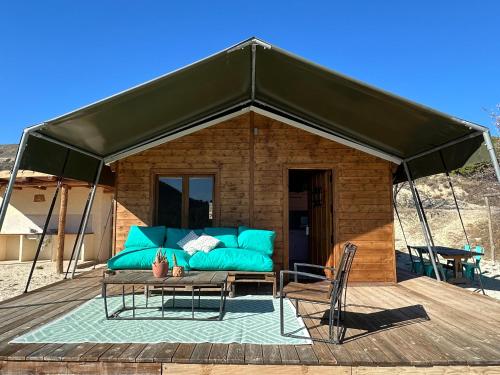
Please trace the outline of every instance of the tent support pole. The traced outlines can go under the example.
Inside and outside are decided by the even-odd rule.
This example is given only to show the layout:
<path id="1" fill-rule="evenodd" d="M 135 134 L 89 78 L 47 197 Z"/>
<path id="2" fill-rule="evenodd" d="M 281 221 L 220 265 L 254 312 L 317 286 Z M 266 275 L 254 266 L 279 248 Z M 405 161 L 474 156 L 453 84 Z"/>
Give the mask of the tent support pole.
<path id="1" fill-rule="evenodd" d="M 252 44 L 251 47 L 252 56 L 251 75 L 251 97 L 252 103 L 255 99 L 255 91 L 256 63 L 256 44 Z"/>
<path id="2" fill-rule="evenodd" d="M 17 175 L 26 146 L 29 133 L 27 131 L 23 131 L 18 149 L 16 155 L 16 156 L 9 180 L 5 190 L 2 202 L 0 208 L 0 229 L 1 231 L 6 214 L 9 204 L 12 193 L 15 183 Z"/>
<path id="3" fill-rule="evenodd" d="M 443 156 L 442 151 L 439 151 L 439 153 L 444 170 L 445 168 L 445 172 L 448 182 L 449 186 L 451 190 L 455 205 L 459 218 L 463 231 L 467 244 L 470 248 L 470 243 L 464 223 L 459 206 L 454 187 L 452 183 L 450 175 Z"/>
<path id="4" fill-rule="evenodd" d="M 484 140 L 490 156 L 495 172 L 498 182 L 500 182 L 500 168 L 498 160 L 495 151 L 491 138 L 489 131 L 484 131 L 483 134 Z"/>
<path id="5" fill-rule="evenodd" d="M 84 235 L 88 222 L 93 203 L 96 193 L 101 173 L 104 163 L 104 159 L 101 159 L 96 173 L 94 182 L 90 192 L 84 215 L 82 222 L 78 239 L 76 245 L 76 252 L 74 264 L 71 277 L 74 278 L 78 262 L 79 257 L 81 252 L 81 248 L 83 243 Z"/>
<path id="6" fill-rule="evenodd" d="M 410 188 L 417 212 L 419 218 L 429 254 L 429 257 L 431 261 L 437 280 L 441 282 L 441 277 L 437 268 L 436 261 L 432 247 L 432 243 L 429 231 L 425 223 L 423 211 L 418 201 L 417 194 L 411 175 L 408 165 L 405 160 L 403 162 L 404 168 Z"/>
<path id="7" fill-rule="evenodd" d="M 27 293 L 37 261 L 43 245 L 47 231 L 50 220 L 52 216 L 53 211 L 58 195 L 62 182 L 62 178 L 59 178 L 53 197 L 44 225 L 40 238 L 38 242 L 37 247 L 33 261 L 28 278 L 24 291 L 24 293 Z"/>
<path id="8" fill-rule="evenodd" d="M 85 212 L 87 211 L 88 203 L 89 205 L 90 195 L 92 190 L 90 190 L 84 208 L 82 215 L 82 218 L 80 222 L 75 240 L 72 251 L 67 268 L 65 273 L 65 277 L 63 278 L 67 279 L 71 265 L 76 249 L 77 245 L 79 241 L 80 235 L 82 231 L 83 221 L 84 223 Z"/>

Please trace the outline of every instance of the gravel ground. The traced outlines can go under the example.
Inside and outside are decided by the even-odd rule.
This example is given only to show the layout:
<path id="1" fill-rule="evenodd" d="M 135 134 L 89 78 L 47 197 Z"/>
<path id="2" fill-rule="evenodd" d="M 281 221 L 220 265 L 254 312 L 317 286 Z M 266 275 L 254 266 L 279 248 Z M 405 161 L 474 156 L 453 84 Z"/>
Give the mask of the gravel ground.
<path id="1" fill-rule="evenodd" d="M 31 268 L 31 263 L 12 263 L 2 262 L 0 265 L 0 301 L 22 294 Z M 55 271 L 55 264 L 48 261 L 42 261 L 37 263 L 37 267 L 34 271 L 29 290 L 33 290 L 60 280 L 64 278 L 64 275 L 57 275 Z M 85 268 L 77 269 L 77 274 L 94 268 L 92 266 Z M 68 266 L 66 261 L 64 264 L 64 270 Z"/>
<path id="2" fill-rule="evenodd" d="M 492 260 L 482 259 L 480 264 L 483 275 L 483 285 L 486 295 L 500 300 L 500 262 L 493 263 Z M 397 252 L 397 263 L 398 267 L 409 270 L 411 269 L 411 264 L 409 256 L 406 252 Z M 468 290 L 481 293 L 477 280 L 473 285 L 456 285 Z"/>

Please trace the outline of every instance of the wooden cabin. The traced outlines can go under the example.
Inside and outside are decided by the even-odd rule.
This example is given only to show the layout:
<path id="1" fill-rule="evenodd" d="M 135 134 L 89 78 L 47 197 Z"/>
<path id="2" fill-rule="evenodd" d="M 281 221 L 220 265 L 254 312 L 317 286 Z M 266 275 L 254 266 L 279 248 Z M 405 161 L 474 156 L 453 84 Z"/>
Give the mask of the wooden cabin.
<path id="1" fill-rule="evenodd" d="M 180 203 L 170 209 L 177 212 L 179 223 L 185 227 L 192 227 L 194 218 L 189 218 L 190 206 L 200 193 L 191 191 L 196 179 L 203 182 L 204 194 L 210 197 L 205 211 L 190 210 L 211 217 L 205 224 L 217 226 L 236 226 L 243 225 L 274 230 L 277 234 L 273 259 L 277 270 L 292 267 L 294 261 L 333 265 L 338 261 L 340 248 L 347 241 L 355 242 L 359 249 L 353 267 L 351 281 L 396 282 L 392 199 L 392 173 L 395 166 L 390 162 L 263 115 L 250 112 L 179 138 L 118 161 L 114 167 L 116 175 L 115 252 L 122 250 L 130 225 L 176 225 L 159 219 L 157 210 L 161 192 L 160 185 L 178 186 L 182 193 L 176 198 Z"/>
<path id="2" fill-rule="evenodd" d="M 276 270 L 292 268 L 294 261 L 336 265 L 341 247 L 347 240 L 359 246 L 350 280 L 366 282 L 396 282 L 392 193 L 392 184 L 457 169 L 472 161 L 485 160 L 488 151 L 500 179 L 500 171 L 487 128 L 431 109 L 327 69 L 256 38 L 251 38 L 198 62 L 69 113 L 26 129 L 23 135 L 4 203 L 9 200 L 17 169 L 32 170 L 86 182 L 92 185 L 82 223 L 88 218 L 97 184 L 116 186 L 116 206 L 114 215 L 113 252 L 122 250 L 130 225 L 163 225 L 172 227 L 201 228 L 214 225 L 235 227 L 241 225 L 274 230 L 277 234 L 273 259 Z M 6 211 L 4 204 L 0 208 L 0 228 Z M 417 205 L 425 233 L 426 224 Z M 415 203 L 418 195 L 412 190 Z"/>

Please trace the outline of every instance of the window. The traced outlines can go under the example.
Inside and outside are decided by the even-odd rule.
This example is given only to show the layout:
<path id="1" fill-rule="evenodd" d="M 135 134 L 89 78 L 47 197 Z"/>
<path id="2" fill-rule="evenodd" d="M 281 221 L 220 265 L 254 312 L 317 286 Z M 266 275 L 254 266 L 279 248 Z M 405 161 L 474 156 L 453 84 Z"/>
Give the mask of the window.
<path id="1" fill-rule="evenodd" d="M 156 220 L 156 225 L 164 225 L 168 227 L 200 228 L 212 226 L 214 219 L 214 176 L 198 175 L 166 176 L 159 175 L 157 179 Z"/>

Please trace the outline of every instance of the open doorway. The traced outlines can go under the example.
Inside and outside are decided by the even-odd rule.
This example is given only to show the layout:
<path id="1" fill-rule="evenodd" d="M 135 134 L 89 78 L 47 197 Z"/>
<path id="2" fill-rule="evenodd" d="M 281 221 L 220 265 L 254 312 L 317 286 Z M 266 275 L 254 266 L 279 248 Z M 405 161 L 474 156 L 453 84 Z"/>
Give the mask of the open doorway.
<path id="1" fill-rule="evenodd" d="M 332 170 L 290 169 L 288 175 L 288 215 L 289 221 L 288 226 L 289 268 L 293 269 L 294 263 L 300 262 L 333 266 L 333 250 L 334 246 L 333 235 L 333 183 Z"/>

